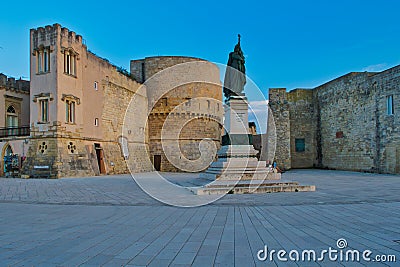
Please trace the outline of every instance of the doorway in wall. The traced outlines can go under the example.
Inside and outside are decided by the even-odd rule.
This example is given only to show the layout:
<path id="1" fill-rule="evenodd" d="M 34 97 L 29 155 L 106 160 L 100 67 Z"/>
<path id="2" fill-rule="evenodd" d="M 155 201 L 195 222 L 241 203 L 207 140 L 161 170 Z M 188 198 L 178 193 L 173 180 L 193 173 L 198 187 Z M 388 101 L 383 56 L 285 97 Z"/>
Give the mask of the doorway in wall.
<path id="1" fill-rule="evenodd" d="M 0 162 L 1 162 L 0 176 L 4 176 L 7 170 L 6 169 L 5 159 L 8 155 L 9 156 L 13 155 L 13 151 L 10 145 L 7 143 L 4 147 L 2 153 L 1 152 L 1 157 Z"/>
<path id="2" fill-rule="evenodd" d="M 104 159 L 104 152 L 102 147 L 101 149 L 101 145 L 97 143 L 94 144 L 95 147 L 96 155 L 99 168 L 100 174 L 106 174 L 105 164 Z"/>
<path id="3" fill-rule="evenodd" d="M 156 171 L 160 171 L 161 169 L 161 155 L 154 155 L 153 158 L 153 165 Z"/>

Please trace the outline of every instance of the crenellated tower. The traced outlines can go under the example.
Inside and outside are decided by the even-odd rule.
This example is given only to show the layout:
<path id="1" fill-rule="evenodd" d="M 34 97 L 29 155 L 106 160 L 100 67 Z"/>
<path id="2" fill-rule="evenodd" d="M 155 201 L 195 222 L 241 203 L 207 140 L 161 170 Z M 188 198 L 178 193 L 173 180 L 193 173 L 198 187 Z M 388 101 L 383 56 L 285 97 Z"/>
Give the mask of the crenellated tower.
<path id="1" fill-rule="evenodd" d="M 117 67 L 105 59 L 101 58 L 90 52 L 82 41 L 82 37 L 58 24 L 31 29 L 30 34 L 31 112 L 31 133 L 29 149 L 23 172 L 27 175 L 33 177 L 41 177 L 45 176 L 55 178 L 69 176 L 86 176 L 102 174 L 125 173 L 127 169 L 121 147 L 121 134 L 124 114 L 132 95 L 137 94 L 140 84 L 128 75 L 119 72 Z M 150 169 L 138 162 L 138 171 Z M 143 95 L 144 102 L 147 103 L 147 96 Z M 139 136 L 140 141 L 147 138 Z M 144 104 L 142 108 L 146 109 L 148 105 Z M 141 145 L 146 145 L 144 140 Z"/>

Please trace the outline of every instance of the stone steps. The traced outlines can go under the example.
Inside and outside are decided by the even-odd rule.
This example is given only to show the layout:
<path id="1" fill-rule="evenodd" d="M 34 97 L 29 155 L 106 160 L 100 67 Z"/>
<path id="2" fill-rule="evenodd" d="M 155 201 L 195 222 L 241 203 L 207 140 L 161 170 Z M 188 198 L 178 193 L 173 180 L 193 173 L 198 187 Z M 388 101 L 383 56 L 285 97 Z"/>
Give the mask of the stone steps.
<path id="1" fill-rule="evenodd" d="M 266 161 L 258 161 L 257 158 L 219 158 L 217 161 L 212 163 L 209 168 L 202 173 L 200 177 L 211 180 L 231 180 L 235 181 L 240 180 L 278 180 L 282 177 L 280 174 L 275 172 L 272 168 L 266 167 Z M 229 148 L 225 148 L 226 151 Z"/>
<path id="2" fill-rule="evenodd" d="M 223 170 L 219 169 L 208 169 L 203 173 L 200 174 L 200 178 L 206 179 L 214 181 L 215 180 L 224 180 L 231 181 L 248 180 L 246 181 L 253 180 L 281 180 L 281 174 L 279 173 L 269 171 L 265 168 L 263 169 L 227 169 Z"/>
<path id="3" fill-rule="evenodd" d="M 262 182 L 254 181 L 240 181 L 235 184 L 235 181 L 216 181 L 214 182 L 206 185 L 207 188 L 229 188 L 235 185 L 235 187 L 246 187 L 253 186 L 251 187 L 262 186 L 292 186 L 299 185 L 299 183 L 298 182 L 288 181 L 281 182 L 273 181 L 260 181 Z"/>
<path id="4" fill-rule="evenodd" d="M 208 170 L 204 173 L 213 174 L 241 174 L 262 173 L 264 174 L 271 173 L 270 171 L 261 169 L 232 169 L 226 170 L 210 169 L 212 170 Z"/>
<path id="5" fill-rule="evenodd" d="M 255 185 L 247 183 L 248 184 L 240 184 L 233 186 L 231 184 L 221 185 L 223 184 L 217 185 L 207 186 L 199 188 L 192 188 L 191 190 L 194 194 L 199 195 L 227 194 L 241 194 L 264 193 L 291 192 L 312 192 L 316 190 L 315 185 L 300 185 L 296 182 L 287 182 L 279 183 L 280 182 L 268 184 L 264 183 Z"/>

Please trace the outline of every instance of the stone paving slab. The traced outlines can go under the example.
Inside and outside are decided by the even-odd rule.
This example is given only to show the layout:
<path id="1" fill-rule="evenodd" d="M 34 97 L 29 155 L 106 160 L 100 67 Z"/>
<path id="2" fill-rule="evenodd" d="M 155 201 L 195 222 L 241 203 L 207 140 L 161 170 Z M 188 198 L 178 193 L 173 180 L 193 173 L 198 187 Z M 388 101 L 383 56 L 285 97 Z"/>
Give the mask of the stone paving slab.
<path id="1" fill-rule="evenodd" d="M 283 178 L 317 185 L 317 191 L 306 193 L 286 193 L 255 195 L 228 195 L 209 205 L 193 208 L 172 207 L 159 202 L 144 194 L 129 176 L 109 176 L 79 179 L 75 178 L 47 180 L 0 179 L 0 266 L 197 266 L 400 266 L 400 243 L 394 240 L 400 240 L 400 176 L 317 170 L 296 170 L 285 173 Z M 279 261 L 275 253 L 273 262 L 259 260 L 256 254 L 266 246 L 270 250 L 314 250 L 318 252 L 329 248 L 338 249 L 336 243 L 339 238 L 345 238 L 348 245 L 345 249 L 371 250 L 374 255 L 395 255 L 398 262 L 333 262 L 326 259 L 322 262 L 309 262 Z M 169 174 L 169 180 L 183 184 L 193 184 L 196 176 Z"/>
<path id="2" fill-rule="evenodd" d="M 283 180 L 295 180 L 302 184 L 312 184 L 317 186 L 317 192 L 309 192 L 248 195 L 227 195 L 212 204 L 213 205 L 279 205 L 326 204 L 394 202 L 400 201 L 400 176 L 339 171 L 317 170 L 293 170 L 283 174 Z M 65 178 L 56 180 L 50 179 L 12 179 L 0 178 L 0 203 L 28 203 L 101 205 L 164 205 L 146 194 L 140 189 L 130 175 L 119 175 L 117 176 L 107 176 L 80 178 Z M 197 182 L 198 174 L 162 173 L 167 179 L 179 185 L 192 187 L 197 183 L 204 184 L 204 181 Z M 192 196 L 200 198 L 208 196 Z"/>

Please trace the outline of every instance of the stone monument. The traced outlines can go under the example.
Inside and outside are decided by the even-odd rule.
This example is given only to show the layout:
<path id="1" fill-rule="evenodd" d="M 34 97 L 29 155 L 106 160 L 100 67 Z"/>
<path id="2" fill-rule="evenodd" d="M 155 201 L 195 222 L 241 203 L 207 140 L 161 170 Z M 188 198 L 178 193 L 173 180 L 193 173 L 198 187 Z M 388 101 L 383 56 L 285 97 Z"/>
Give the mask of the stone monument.
<path id="1" fill-rule="evenodd" d="M 281 174 L 275 170 L 266 166 L 266 161 L 258 161 L 256 156 L 257 152 L 252 145 L 252 136 L 249 131 L 248 124 L 248 101 L 244 91 L 244 87 L 246 83 L 245 66 L 245 58 L 242 51 L 240 41 L 240 35 L 238 35 L 238 42 L 235 47 L 233 52 L 230 53 L 224 80 L 223 91 L 225 98 L 225 107 L 224 124 L 225 134 L 222 138 L 222 146 L 217 154 L 218 160 L 212 163 L 206 171 L 200 174 L 200 178 L 207 179 L 213 181 L 209 184 L 193 191 L 198 194 L 248 193 L 276 192 L 287 191 L 313 191 L 316 189 L 308 186 L 301 186 L 294 182 L 280 182 Z"/>

